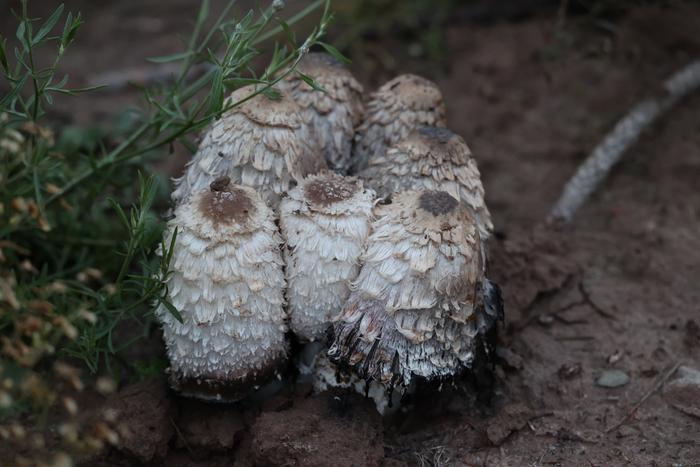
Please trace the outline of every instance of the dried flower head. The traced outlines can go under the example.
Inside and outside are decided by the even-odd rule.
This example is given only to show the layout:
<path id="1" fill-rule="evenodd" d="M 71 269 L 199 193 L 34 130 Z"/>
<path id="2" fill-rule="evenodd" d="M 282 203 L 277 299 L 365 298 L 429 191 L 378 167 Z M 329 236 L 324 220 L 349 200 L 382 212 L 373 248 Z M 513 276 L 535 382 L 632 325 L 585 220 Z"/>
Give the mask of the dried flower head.
<path id="1" fill-rule="evenodd" d="M 487 240 L 493 229 L 490 214 L 485 202 L 485 194 L 479 170 L 468 146 L 461 137 L 448 129 L 437 127 L 423 127 L 410 133 L 404 140 L 389 149 L 382 155 L 378 154 L 370 159 L 368 167 L 360 174 L 369 186 L 376 190 L 380 197 L 389 198 L 394 193 L 406 190 L 442 190 L 463 202 L 474 211 L 482 240 Z"/>
<path id="2" fill-rule="evenodd" d="M 395 384 L 406 387 L 416 378 L 433 379 L 453 376 L 473 366 L 475 356 L 485 344 L 484 339 L 503 315 L 499 289 L 485 278 L 478 230 L 471 212 L 448 193 L 441 191 L 407 191 L 395 196 L 392 204 L 379 206 L 366 251 L 362 257 L 363 266 L 353 286 L 353 290 L 334 326 L 334 337 L 329 353 L 332 360 L 350 367 L 362 378 L 379 382 L 391 389 Z"/>
<path id="3" fill-rule="evenodd" d="M 397 77 L 386 83 L 371 95 L 366 110 L 364 118 L 355 135 L 354 167 L 356 171 L 363 170 L 370 158 L 382 156 L 388 148 L 401 141 L 412 131 L 422 126 L 446 126 L 446 111 L 441 92 L 435 83 L 416 75 L 406 74 Z"/>
<path id="4" fill-rule="evenodd" d="M 285 253 L 288 288 L 287 295 L 291 329 L 300 339 L 313 341 L 324 337 L 333 317 L 339 313 L 350 292 L 349 285 L 359 272 L 359 259 L 369 234 L 374 198 L 373 190 L 365 190 L 359 180 L 329 172 L 310 177 L 297 187 L 289 192 L 288 198 L 283 199 L 280 206 L 280 227 L 287 246 Z"/>
<path id="5" fill-rule="evenodd" d="M 322 153 L 330 168 L 341 173 L 346 173 L 351 164 L 351 153 L 354 130 L 359 124 L 364 110 L 362 96 L 364 91 L 362 86 L 342 63 L 327 53 L 310 53 L 299 63 L 297 70 L 307 76 L 313 78 L 323 91 L 312 88 L 298 73 L 292 74 L 278 84 L 279 88 L 287 91 L 301 107 L 301 116 L 305 125 L 312 129 L 315 137 L 315 145 Z"/>
<path id="6" fill-rule="evenodd" d="M 281 195 L 306 176 L 327 168 L 324 159 L 313 147 L 310 131 L 303 123 L 298 106 L 287 92 L 276 90 L 274 99 L 262 93 L 250 97 L 255 91 L 254 86 L 246 86 L 233 92 L 228 100 L 233 103 L 248 99 L 230 110 L 214 123 L 205 136 L 196 154 L 187 166 L 184 175 L 175 181 L 176 188 L 172 194 L 173 201 L 177 204 L 184 203 L 194 194 L 208 187 L 216 179 L 223 176 L 229 176 L 232 182 L 256 189 L 270 206 L 276 209 Z"/>
<path id="7" fill-rule="evenodd" d="M 284 295 L 285 282 L 280 247 L 282 240 L 277 230 L 272 212 L 252 188 L 231 184 L 229 178 L 216 179 L 209 189 L 194 194 L 190 200 L 176 209 L 176 217 L 170 222 L 167 237 L 177 228 L 170 273 L 167 280 L 170 303 L 181 313 L 182 323 L 162 305 L 156 311 L 162 322 L 170 364 L 170 380 L 173 387 L 185 395 L 206 399 L 235 400 L 245 395 L 250 388 L 271 376 L 286 357 Z"/>

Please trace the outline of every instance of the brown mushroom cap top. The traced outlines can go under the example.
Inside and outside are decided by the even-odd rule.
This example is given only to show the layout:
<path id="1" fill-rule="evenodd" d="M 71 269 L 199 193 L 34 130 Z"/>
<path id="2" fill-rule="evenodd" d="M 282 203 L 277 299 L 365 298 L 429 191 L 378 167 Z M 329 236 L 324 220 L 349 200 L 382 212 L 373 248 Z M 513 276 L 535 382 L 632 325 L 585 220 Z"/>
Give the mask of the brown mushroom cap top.
<path id="1" fill-rule="evenodd" d="M 430 213 L 436 216 L 439 215 L 445 215 L 455 210 L 459 203 L 458 200 L 446 192 L 442 191 L 425 191 L 420 194 L 419 199 L 419 205 L 421 209 Z"/>
<path id="2" fill-rule="evenodd" d="M 262 125 L 271 126 L 277 126 L 289 128 L 296 128 L 300 126 L 301 122 L 299 111 L 299 107 L 292 97 L 285 91 L 276 88 L 272 88 L 272 92 L 276 95 L 274 98 L 262 93 L 260 93 L 232 109 L 232 112 L 239 112 L 245 115 L 253 121 Z M 229 102 L 234 103 L 245 99 L 258 90 L 260 89 L 254 85 L 248 85 L 234 91 L 228 98 Z"/>
<path id="3" fill-rule="evenodd" d="M 306 200 L 313 205 L 324 206 L 348 200 L 359 191 L 360 187 L 356 179 L 341 176 L 331 172 L 327 172 L 321 176 L 315 177 L 306 182 L 303 188 Z"/>
<path id="4" fill-rule="evenodd" d="M 379 88 L 378 93 L 390 93 L 396 96 L 397 101 L 409 108 L 413 110 L 424 110 L 429 111 L 443 105 L 443 96 L 438 86 L 428 79 L 412 74 L 403 74 L 389 81 Z"/>
<path id="5" fill-rule="evenodd" d="M 217 179 L 211 183 L 209 191 L 203 194 L 199 200 L 199 210 L 203 215 L 215 224 L 224 223 L 229 224 L 233 223 L 240 224 L 245 224 L 256 213 L 256 208 L 253 201 L 245 190 L 240 187 L 232 185 L 229 177 L 225 176 Z"/>
<path id="6" fill-rule="evenodd" d="M 387 215 L 401 222 L 406 230 L 415 234 L 436 233 L 444 240 L 459 244 L 461 248 L 470 249 L 477 236 L 475 218 L 472 210 L 447 192 L 435 190 L 408 190 L 395 194 L 391 204 L 378 206 L 377 213 L 381 216 Z"/>
<path id="7" fill-rule="evenodd" d="M 458 135 L 447 128 L 435 127 L 422 127 L 410 133 L 403 141 L 402 141 L 395 146 L 396 149 L 403 152 L 422 159 L 426 157 L 436 161 L 441 161 L 448 160 L 456 164 L 461 165 L 465 164 L 471 155 L 471 151 L 463 139 Z"/>

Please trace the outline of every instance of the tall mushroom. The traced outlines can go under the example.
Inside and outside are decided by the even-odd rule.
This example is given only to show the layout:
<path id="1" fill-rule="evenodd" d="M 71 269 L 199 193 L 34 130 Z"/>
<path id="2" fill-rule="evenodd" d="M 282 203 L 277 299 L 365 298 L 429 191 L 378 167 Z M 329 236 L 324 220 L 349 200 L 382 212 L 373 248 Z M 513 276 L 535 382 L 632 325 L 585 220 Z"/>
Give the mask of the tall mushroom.
<path id="1" fill-rule="evenodd" d="M 218 177 L 227 176 L 235 183 L 251 187 L 257 190 L 271 207 L 276 208 L 282 194 L 304 177 L 326 168 L 324 160 L 310 142 L 309 130 L 303 123 L 299 107 L 291 96 L 284 91 L 276 90 L 274 97 L 262 93 L 252 96 L 257 90 L 252 84 L 234 91 L 227 100 L 232 103 L 241 102 L 215 121 L 201 143 L 197 153 L 189 163 L 183 176 L 175 181 L 176 187 L 171 196 L 176 205 L 187 201 L 191 195 L 205 188 Z"/>
<path id="2" fill-rule="evenodd" d="M 355 128 L 359 125 L 364 110 L 363 99 L 363 87 L 343 64 L 328 54 L 324 53 L 309 53 L 299 64 L 296 70 L 312 78 L 323 90 L 314 89 L 297 73 L 292 74 L 277 84 L 279 88 L 288 92 L 300 106 L 302 119 L 305 124 L 314 130 L 316 145 L 323 154 L 328 165 L 331 169 L 344 174 L 350 168 L 352 143 Z"/>
<path id="3" fill-rule="evenodd" d="M 403 74 L 386 83 L 371 95 L 366 107 L 364 118 L 355 135 L 354 171 L 363 170 L 370 158 L 382 156 L 388 148 L 401 141 L 413 130 L 422 126 L 446 126 L 446 111 L 441 92 L 436 84 L 425 78 L 410 74 Z"/>
<path id="4" fill-rule="evenodd" d="M 463 202 L 475 212 L 481 240 L 488 239 L 493 229 L 490 214 L 485 202 L 485 194 L 479 170 L 468 146 L 461 137 L 448 129 L 437 127 L 422 127 L 413 131 L 403 140 L 382 154 L 370 158 L 368 167 L 360 175 L 371 188 L 375 189 L 380 197 L 389 198 L 393 193 L 405 190 L 443 190 Z"/>
<path id="5" fill-rule="evenodd" d="M 369 381 L 376 381 L 390 389 L 395 385 L 403 389 L 416 379 L 431 380 L 454 376 L 474 365 L 476 354 L 484 354 L 490 350 L 488 336 L 494 331 L 496 321 L 504 317 L 499 288 L 485 278 L 478 229 L 470 211 L 445 191 L 407 191 L 395 196 L 392 204 L 379 207 L 367 248 L 362 257 L 363 266 L 351 294 L 334 326 L 334 336 L 329 352 L 331 360 L 349 367 L 359 376 Z"/>
<path id="6" fill-rule="evenodd" d="M 170 363 L 170 381 L 173 388 L 187 396 L 216 400 L 236 400 L 245 395 L 249 389 L 271 377 L 286 358 L 284 295 L 285 282 L 280 247 L 282 241 L 274 221 L 274 215 L 261 198 L 252 188 L 232 184 L 227 176 L 213 182 L 209 188 L 192 194 L 190 200 L 176 208 L 175 217 L 169 224 L 165 238 L 170 238 L 177 231 L 172 256 L 171 271 L 166 280 L 169 301 L 181 314 L 182 323 L 162 305 L 155 311 L 162 324 Z"/>
<path id="7" fill-rule="evenodd" d="M 359 259 L 369 234 L 374 200 L 374 191 L 364 189 L 360 180 L 339 175 L 331 171 L 320 175 L 310 176 L 289 193 L 288 197 L 283 199 L 280 206 L 280 225 L 282 234 L 286 242 L 285 258 L 288 287 L 287 296 L 291 330 L 302 340 L 311 341 L 323 339 L 331 321 L 340 311 L 350 293 L 350 282 L 356 278 L 360 268 Z"/>

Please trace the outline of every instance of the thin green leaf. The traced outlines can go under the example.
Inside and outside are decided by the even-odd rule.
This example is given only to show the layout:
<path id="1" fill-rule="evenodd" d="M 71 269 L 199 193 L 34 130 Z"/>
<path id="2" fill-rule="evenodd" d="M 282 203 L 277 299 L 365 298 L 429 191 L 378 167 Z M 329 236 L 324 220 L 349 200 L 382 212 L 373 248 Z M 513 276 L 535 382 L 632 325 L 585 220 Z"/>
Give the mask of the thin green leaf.
<path id="1" fill-rule="evenodd" d="M 16 37 L 21 44 L 22 44 L 25 51 L 29 49 L 28 42 L 27 44 L 25 35 L 26 29 L 26 25 L 24 21 L 22 21 L 19 25 L 16 31 Z"/>
<path id="2" fill-rule="evenodd" d="M 296 71 L 297 75 L 306 83 L 315 90 L 326 93 L 326 90 L 322 87 L 311 77 L 297 70 Z"/>
<path id="3" fill-rule="evenodd" d="M 321 46 L 332 56 L 336 59 L 346 64 L 352 63 L 347 57 L 346 57 L 337 49 L 333 46 L 327 43 L 320 41 L 316 42 Z"/>
<path id="4" fill-rule="evenodd" d="M 183 323 L 183 319 L 181 314 L 178 309 L 167 300 L 163 298 L 159 299 L 159 303 L 166 307 L 168 311 L 178 322 Z"/>
<path id="5" fill-rule="evenodd" d="M 289 25 L 284 20 L 280 19 L 278 19 L 278 23 L 285 33 L 286 39 L 290 47 L 294 48 L 296 44 L 296 38 Z"/>
<path id="6" fill-rule="evenodd" d="M 0 36 L 0 64 L 7 75 L 8 74 L 10 73 L 9 66 L 6 53 L 6 43 L 7 41 L 5 37 Z"/>
<path id="7" fill-rule="evenodd" d="M 122 223 L 128 228 L 129 226 L 130 225 L 125 213 L 122 208 L 117 201 L 110 197 L 108 201 L 112 206 L 117 213 Z"/>
<path id="8" fill-rule="evenodd" d="M 203 0 L 200 9 L 198 13 L 196 24 L 201 26 L 206 20 L 208 18 L 209 14 L 209 0 Z"/>
<path id="9" fill-rule="evenodd" d="M 215 114 L 221 110 L 224 99 L 223 80 L 221 69 L 217 69 L 212 80 L 211 90 L 209 96 L 208 113 Z"/>
<path id="10" fill-rule="evenodd" d="M 177 238 L 178 232 L 178 228 L 176 227 L 173 232 L 168 249 L 168 251 L 166 257 L 166 264 L 169 268 L 169 266 L 171 262 L 174 251 L 175 243 Z"/>
<path id="11" fill-rule="evenodd" d="M 166 63 L 178 61 L 185 59 L 194 55 L 194 51 L 187 51 L 183 52 L 167 55 L 158 57 L 147 58 L 147 61 L 154 63 Z"/>
<path id="12" fill-rule="evenodd" d="M 24 74 L 14 85 L 10 90 L 10 92 L 3 97 L 0 101 L 0 107 L 6 108 L 10 102 L 12 102 L 19 93 L 24 86 L 28 78 L 28 74 Z"/>
<path id="13" fill-rule="evenodd" d="M 97 90 L 102 89 L 107 87 L 107 85 L 96 85 L 82 88 L 73 88 L 69 89 L 49 87 L 47 90 L 63 94 L 68 95 L 74 96 L 78 94 Z"/>
<path id="14" fill-rule="evenodd" d="M 40 43 L 43 39 L 54 27 L 58 21 L 63 12 L 64 8 L 64 4 L 60 4 L 35 35 L 32 40 L 32 45 L 36 45 Z"/>
<path id="15" fill-rule="evenodd" d="M 79 13 L 73 18 L 71 14 L 69 13 L 63 33 L 61 39 L 61 44 L 59 49 L 59 53 L 62 54 L 65 49 L 71 44 L 79 27 L 83 24 L 81 15 Z"/>

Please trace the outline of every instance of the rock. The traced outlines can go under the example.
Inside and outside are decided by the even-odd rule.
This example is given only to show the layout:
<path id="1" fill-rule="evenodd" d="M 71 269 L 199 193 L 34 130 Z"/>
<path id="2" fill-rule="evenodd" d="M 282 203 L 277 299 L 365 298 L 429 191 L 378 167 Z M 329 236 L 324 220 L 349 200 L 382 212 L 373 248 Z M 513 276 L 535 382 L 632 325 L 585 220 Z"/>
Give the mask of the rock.
<path id="1" fill-rule="evenodd" d="M 245 427 L 243 416 L 237 408 L 230 406 L 208 404 L 193 400 L 182 401 L 180 412 L 180 416 L 177 424 L 180 431 L 176 444 L 178 448 L 201 449 L 212 451 L 221 451 L 231 449 L 240 438 Z"/>
<path id="2" fill-rule="evenodd" d="M 168 395 L 165 380 L 158 378 L 128 386 L 108 398 L 105 407 L 116 412 L 116 423 L 123 428 L 124 435 L 115 449 L 144 463 L 163 458 L 168 450 L 168 444 L 175 431 L 171 422 L 174 406 Z"/>
<path id="3" fill-rule="evenodd" d="M 700 371 L 686 366 L 682 366 L 678 368 L 677 373 L 679 377 L 667 383 L 664 388 L 663 394 L 666 401 L 675 408 L 689 415 L 700 418 Z"/>
<path id="4" fill-rule="evenodd" d="M 506 405 L 501 412 L 496 415 L 487 428 L 487 435 L 489 440 L 496 446 L 502 444 L 510 434 L 523 428 L 532 415 L 531 411 L 523 404 L 518 403 Z"/>
<path id="5" fill-rule="evenodd" d="M 311 397 L 295 404 L 291 409 L 278 412 L 265 412 L 258 417 L 251 429 L 252 439 L 252 450 L 255 465 L 300 466 L 380 466 L 384 456 L 382 422 L 371 402 L 355 394 L 324 393 L 318 396 Z"/>
<path id="6" fill-rule="evenodd" d="M 623 386 L 627 384 L 630 380 L 629 376 L 625 372 L 621 370 L 614 369 L 612 370 L 606 370 L 600 375 L 596 381 L 596 385 L 607 388 L 615 388 Z"/>

